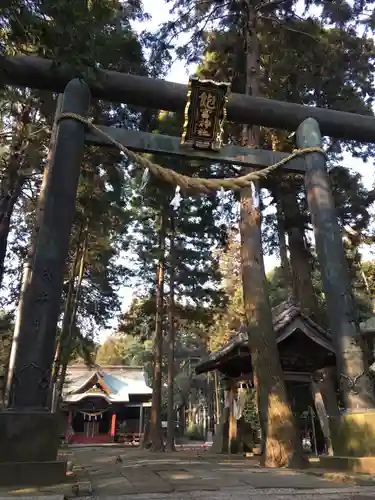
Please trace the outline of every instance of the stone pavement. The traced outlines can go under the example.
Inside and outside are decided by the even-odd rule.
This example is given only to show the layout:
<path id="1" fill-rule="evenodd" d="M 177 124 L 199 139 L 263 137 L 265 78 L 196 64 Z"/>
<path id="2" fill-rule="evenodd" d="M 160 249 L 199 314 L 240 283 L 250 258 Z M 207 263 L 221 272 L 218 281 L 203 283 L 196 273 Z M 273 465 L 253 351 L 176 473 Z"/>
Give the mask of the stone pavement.
<path id="1" fill-rule="evenodd" d="M 223 456 L 214 456 L 207 453 L 194 451 L 183 451 L 170 454 L 156 454 L 136 449 L 102 447 L 71 448 L 65 451 L 66 458 L 73 461 L 75 477 L 70 483 L 42 488 L 38 490 L 7 491 L 7 495 L 39 495 L 65 495 L 65 497 L 85 498 L 137 500 L 192 500 L 196 499 L 209 500 L 266 500 L 271 498 L 275 500 L 311 500 L 323 497 L 326 500 L 363 500 L 375 498 L 375 486 L 353 486 L 342 484 L 337 484 L 322 478 L 292 470 L 277 470 L 260 468 L 253 459 L 236 458 L 230 459 Z M 0 499 L 4 498 L 4 492 Z"/>

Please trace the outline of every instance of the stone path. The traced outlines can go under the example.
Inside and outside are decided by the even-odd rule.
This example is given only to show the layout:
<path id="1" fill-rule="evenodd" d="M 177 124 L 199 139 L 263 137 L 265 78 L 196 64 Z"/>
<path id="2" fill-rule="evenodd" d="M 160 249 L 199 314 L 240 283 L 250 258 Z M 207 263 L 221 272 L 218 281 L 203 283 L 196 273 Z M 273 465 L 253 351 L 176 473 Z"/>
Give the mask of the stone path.
<path id="1" fill-rule="evenodd" d="M 90 447 L 69 449 L 67 458 L 74 461 L 76 478 L 73 483 L 40 488 L 38 492 L 30 490 L 7 492 L 13 495 L 55 495 L 62 494 L 66 497 L 91 498 L 121 500 L 192 500 L 196 499 L 213 500 L 281 500 L 294 499 L 313 500 L 318 498 L 326 500 L 363 500 L 375 498 L 375 486 L 352 486 L 335 483 L 312 475 L 290 470 L 262 469 L 249 459 L 231 459 L 194 452 L 180 452 L 172 454 L 153 454 L 136 449 L 128 450 L 105 447 Z"/>

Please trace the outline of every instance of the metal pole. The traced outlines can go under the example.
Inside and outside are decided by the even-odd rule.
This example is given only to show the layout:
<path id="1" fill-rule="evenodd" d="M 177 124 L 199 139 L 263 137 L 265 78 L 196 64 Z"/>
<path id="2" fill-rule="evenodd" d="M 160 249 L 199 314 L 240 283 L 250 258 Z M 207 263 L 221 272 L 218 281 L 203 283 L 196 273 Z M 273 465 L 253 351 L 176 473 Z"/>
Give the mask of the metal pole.
<path id="1" fill-rule="evenodd" d="M 60 311 L 60 304 L 65 264 L 68 253 L 71 228 L 75 214 L 76 195 L 84 149 L 84 125 L 73 119 L 65 119 L 59 123 L 51 167 L 48 171 L 44 194 L 43 210 L 40 214 L 40 223 L 31 270 L 28 274 L 23 295 L 23 303 L 19 313 L 19 326 L 18 345 L 15 360 L 9 408 L 15 411 L 49 411 L 49 403 L 50 379 L 55 347 L 56 328 Z M 89 89 L 85 82 L 75 79 L 68 83 L 64 93 L 62 111 L 86 115 L 88 110 L 90 95 Z"/>
<path id="2" fill-rule="evenodd" d="M 306 169 L 305 180 L 307 199 L 314 231 L 316 246 L 327 304 L 330 327 L 336 351 L 336 361 L 338 376 L 346 410 L 355 410 L 359 411 L 375 407 L 372 385 L 368 375 L 368 368 L 364 360 L 359 329 L 351 287 L 347 263 L 345 257 L 340 228 L 338 224 L 325 157 L 322 153 L 311 153 L 305 156 Z M 299 127 L 296 134 L 297 144 L 299 148 L 313 147 L 322 145 L 319 123 L 314 119 L 308 118 Z"/>

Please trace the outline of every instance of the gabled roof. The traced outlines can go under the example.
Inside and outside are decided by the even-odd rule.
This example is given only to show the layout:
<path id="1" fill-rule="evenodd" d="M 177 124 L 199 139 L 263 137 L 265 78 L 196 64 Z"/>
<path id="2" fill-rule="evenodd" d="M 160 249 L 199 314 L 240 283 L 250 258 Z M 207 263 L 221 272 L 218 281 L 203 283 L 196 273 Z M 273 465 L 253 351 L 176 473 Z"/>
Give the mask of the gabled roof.
<path id="1" fill-rule="evenodd" d="M 142 367 L 133 367 L 105 365 L 98 365 L 88 366 L 80 364 L 74 364 L 68 367 L 66 379 L 63 391 L 63 399 L 66 403 L 79 401 L 87 396 L 94 397 L 103 397 L 109 402 L 128 402 L 131 395 L 152 395 L 152 390 L 146 383 L 144 371 Z M 97 384 L 101 389 L 92 390 Z"/>
<path id="2" fill-rule="evenodd" d="M 281 343 L 298 330 L 300 331 L 314 342 L 329 351 L 335 353 L 331 334 L 321 327 L 310 318 L 301 312 L 297 302 L 293 297 L 288 299 L 272 309 L 272 316 L 276 339 L 277 344 Z M 248 344 L 248 326 L 243 324 L 239 331 L 227 345 L 216 351 L 211 353 L 206 360 L 197 365 L 195 370 L 197 374 L 215 369 L 215 365 L 219 360 L 238 348 Z"/>

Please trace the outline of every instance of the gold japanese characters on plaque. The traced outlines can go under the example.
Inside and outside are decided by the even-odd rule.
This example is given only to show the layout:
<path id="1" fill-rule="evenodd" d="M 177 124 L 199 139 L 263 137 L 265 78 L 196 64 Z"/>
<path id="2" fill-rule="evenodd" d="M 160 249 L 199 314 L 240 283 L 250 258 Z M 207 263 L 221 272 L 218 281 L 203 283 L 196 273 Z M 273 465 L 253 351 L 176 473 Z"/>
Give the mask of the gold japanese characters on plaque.
<path id="1" fill-rule="evenodd" d="M 226 108 L 230 87 L 230 83 L 216 82 L 209 80 L 200 80 L 197 78 L 193 77 L 189 79 L 187 102 L 185 110 L 185 120 L 181 144 L 193 147 L 199 149 L 208 149 L 217 151 L 221 148 L 222 142 L 223 128 L 226 117 Z"/>

